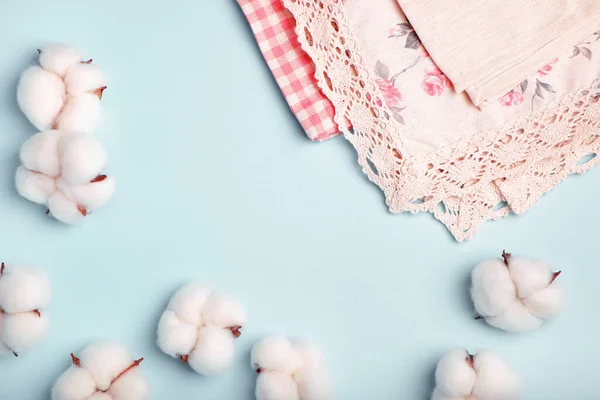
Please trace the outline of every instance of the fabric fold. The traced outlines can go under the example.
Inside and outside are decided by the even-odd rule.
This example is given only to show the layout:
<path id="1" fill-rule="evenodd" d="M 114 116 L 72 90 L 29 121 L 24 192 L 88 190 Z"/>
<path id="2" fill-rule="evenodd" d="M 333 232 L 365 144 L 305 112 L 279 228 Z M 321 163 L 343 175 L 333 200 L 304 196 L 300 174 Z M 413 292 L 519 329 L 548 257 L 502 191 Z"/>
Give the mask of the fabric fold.
<path id="1" fill-rule="evenodd" d="M 496 100 L 518 85 L 527 77 L 558 56 L 565 53 L 596 31 L 600 25 L 600 0 L 481 0 L 467 2 L 463 0 L 397 0 L 425 47 L 437 65 L 453 84 L 457 92 L 466 92 L 476 106 L 483 106 L 487 101 Z"/>
<path id="2" fill-rule="evenodd" d="M 321 141 L 326 140 L 339 134 L 339 129 L 333 119 L 334 111 L 333 105 L 323 94 L 319 87 L 315 75 L 315 67 L 311 59 L 301 47 L 295 32 L 295 21 L 293 17 L 284 7 L 281 0 L 237 0 L 249 23 L 260 49 L 288 104 L 310 139 L 314 141 Z"/>

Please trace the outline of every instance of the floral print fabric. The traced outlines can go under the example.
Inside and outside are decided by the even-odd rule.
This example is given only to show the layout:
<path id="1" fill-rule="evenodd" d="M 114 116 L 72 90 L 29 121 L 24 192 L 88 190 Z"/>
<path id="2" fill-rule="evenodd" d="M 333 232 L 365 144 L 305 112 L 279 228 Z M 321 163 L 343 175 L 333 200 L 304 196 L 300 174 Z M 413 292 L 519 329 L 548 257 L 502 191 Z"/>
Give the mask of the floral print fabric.
<path id="1" fill-rule="evenodd" d="M 451 82 L 435 64 L 395 0 L 384 0 L 374 3 L 367 0 L 346 0 L 346 9 L 352 31 L 358 33 L 357 38 L 366 63 L 371 66 L 381 97 L 377 102 L 384 102 L 389 109 L 396 123 L 401 125 L 402 139 L 405 145 L 416 152 L 425 154 L 486 130 L 496 128 L 536 111 L 549 102 L 555 101 L 598 78 L 600 69 L 600 30 L 584 41 L 575 45 L 569 52 L 551 60 L 499 99 L 487 102 L 480 108 L 475 106 L 465 93 L 456 93 Z"/>

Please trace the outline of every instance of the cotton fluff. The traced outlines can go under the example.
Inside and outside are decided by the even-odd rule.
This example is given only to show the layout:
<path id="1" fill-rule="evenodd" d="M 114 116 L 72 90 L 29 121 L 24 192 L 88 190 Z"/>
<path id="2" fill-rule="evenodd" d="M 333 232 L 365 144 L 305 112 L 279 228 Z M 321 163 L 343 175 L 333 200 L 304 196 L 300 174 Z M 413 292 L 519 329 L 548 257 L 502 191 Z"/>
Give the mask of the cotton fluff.
<path id="1" fill-rule="evenodd" d="M 524 332 L 536 330 L 546 320 L 554 318 L 562 312 L 564 305 L 564 295 L 562 287 L 556 280 L 560 272 L 553 272 L 546 262 L 511 257 L 509 253 L 503 253 L 503 259 L 493 259 L 485 261 L 475 267 L 472 273 L 472 280 L 471 295 L 477 312 L 488 324 L 507 331 L 516 332 Z"/>
<path id="2" fill-rule="evenodd" d="M 35 134 L 22 145 L 20 153 L 21 164 L 16 173 L 16 187 L 19 194 L 29 200 L 46 206 L 49 213 L 61 222 L 72 224 L 80 223 L 91 212 L 103 206 L 111 197 L 114 191 L 114 179 L 100 173 L 106 167 L 107 157 L 102 145 L 90 135 L 50 130 Z"/>
<path id="3" fill-rule="evenodd" d="M 52 388 L 51 400 L 144 400 L 150 398 L 149 385 L 141 373 L 139 367 L 144 358 L 133 360 L 128 351 L 120 345 L 109 342 L 98 342 L 87 346 L 78 357 L 71 353 L 72 365 L 58 379 Z"/>
<path id="4" fill-rule="evenodd" d="M 474 356 L 463 349 L 455 349 L 446 354 L 438 363 L 435 374 L 436 386 L 432 395 L 431 400 L 519 400 L 522 395 L 522 383 L 520 379 L 503 360 L 490 351 L 486 350 L 481 350 Z"/>
<path id="5" fill-rule="evenodd" d="M 321 353 L 314 345 L 304 342 L 290 342 L 286 337 L 272 336 L 264 339 L 255 344 L 251 353 L 251 360 L 252 366 L 258 374 L 256 388 L 256 400 L 329 400 L 334 398 L 332 385 L 324 358 Z"/>
<path id="6" fill-rule="evenodd" d="M 0 263 L 0 355 L 12 354 L 17 357 L 20 353 L 28 350 L 38 343 L 45 337 L 49 324 L 49 318 L 47 310 L 51 297 L 51 288 L 47 274 L 39 268 Z"/>
<path id="7" fill-rule="evenodd" d="M 81 56 L 76 50 L 64 45 L 50 45 L 39 50 L 39 66 L 32 66 L 25 70 L 20 79 L 17 91 L 17 99 L 21 109 L 33 125 L 39 130 L 59 129 L 66 132 L 91 133 L 97 129 L 101 118 L 101 111 L 100 102 L 103 90 L 106 89 L 106 78 L 100 69 L 91 60 L 81 61 Z"/>
<path id="8" fill-rule="evenodd" d="M 234 353 L 234 339 L 241 335 L 240 331 L 246 323 L 246 313 L 241 304 L 230 296 L 213 291 L 209 287 L 193 282 L 184 286 L 175 293 L 171 299 L 159 322 L 157 334 L 157 343 L 160 349 L 167 354 L 189 364 L 199 374 L 208 376 L 218 374 L 228 369 L 232 361 Z"/>

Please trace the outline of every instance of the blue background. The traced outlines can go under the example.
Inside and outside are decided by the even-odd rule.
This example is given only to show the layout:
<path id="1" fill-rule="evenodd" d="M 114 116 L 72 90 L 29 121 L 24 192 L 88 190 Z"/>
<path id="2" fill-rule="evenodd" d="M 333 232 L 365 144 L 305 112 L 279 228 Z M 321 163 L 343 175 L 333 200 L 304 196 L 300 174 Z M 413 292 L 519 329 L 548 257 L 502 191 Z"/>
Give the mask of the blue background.
<path id="1" fill-rule="evenodd" d="M 69 365 L 69 355 L 96 339 L 113 339 L 127 346 L 135 357 L 144 357 L 143 370 L 151 384 L 154 399 L 253 400 L 255 376 L 248 363 L 251 344 L 264 335 L 276 333 L 309 337 L 322 347 L 330 366 L 339 400 L 389 399 L 426 400 L 433 386 L 433 372 L 440 355 L 454 346 L 493 348 L 516 369 L 526 382 L 525 400 L 599 399 L 600 343 L 598 243 L 600 170 L 568 179 L 525 215 L 485 224 L 472 240 L 459 244 L 429 215 L 392 215 L 387 212 L 381 192 L 360 172 L 352 146 L 340 137 L 324 143 L 310 143 L 287 107 L 258 50 L 242 12 L 233 0 L 148 2 L 139 0 L 51 1 L 2 0 L 0 6 L 0 258 L 5 261 L 39 264 L 47 269 L 54 287 L 49 338 L 29 353 L 0 359 L 0 400 L 47 399 L 53 382 Z M 97 136 L 108 149 L 110 173 L 118 179 L 115 198 L 80 227 L 69 227 L 44 216 L 45 209 L 19 197 L 12 183 L 20 145 L 35 131 L 16 106 L 15 92 L 19 74 L 36 60 L 36 48 L 54 40 L 73 44 L 102 67 L 111 81 L 103 99 L 104 123 Z M 518 254 L 549 259 L 559 270 L 568 295 L 568 309 L 561 318 L 528 335 L 505 334 L 472 319 L 474 312 L 468 296 L 469 270 L 481 259 L 500 255 L 503 248 Z M 233 367 L 223 375 L 209 379 L 198 376 L 181 363 L 162 354 L 155 345 L 156 323 L 170 296 L 180 285 L 194 278 L 238 297 L 248 309 L 250 321 L 238 343 Z"/>

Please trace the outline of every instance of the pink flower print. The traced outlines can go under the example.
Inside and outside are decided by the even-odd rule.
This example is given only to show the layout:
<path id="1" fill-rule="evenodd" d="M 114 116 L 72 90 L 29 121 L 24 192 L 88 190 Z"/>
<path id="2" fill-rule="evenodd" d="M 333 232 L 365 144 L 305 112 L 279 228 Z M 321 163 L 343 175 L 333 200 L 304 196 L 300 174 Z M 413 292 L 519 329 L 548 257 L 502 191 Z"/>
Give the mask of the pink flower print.
<path id="1" fill-rule="evenodd" d="M 502 105 L 507 107 L 509 106 L 518 105 L 522 103 L 523 101 L 523 94 L 518 91 L 512 90 L 512 91 L 508 93 L 501 98 L 499 100 Z"/>
<path id="2" fill-rule="evenodd" d="M 422 86 L 425 92 L 426 93 L 431 96 L 439 96 L 443 93 L 446 88 L 451 88 L 452 86 L 451 82 L 448 79 L 438 68 L 436 68 L 427 72 L 423 81 Z"/>
<path id="3" fill-rule="evenodd" d="M 558 62 L 558 58 L 556 58 L 554 59 L 544 66 L 539 70 L 537 72 L 540 76 L 544 76 L 548 75 L 553 68 L 554 65 Z"/>
<path id="4" fill-rule="evenodd" d="M 380 91 L 383 95 L 386 105 L 391 108 L 397 106 L 402 100 L 402 96 L 400 92 L 394 85 L 392 81 L 387 79 L 376 79 L 376 83 L 377 83 Z M 380 101 L 377 102 L 380 103 Z"/>

